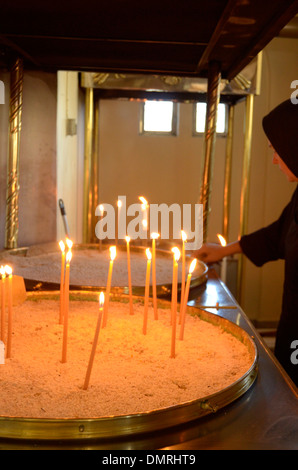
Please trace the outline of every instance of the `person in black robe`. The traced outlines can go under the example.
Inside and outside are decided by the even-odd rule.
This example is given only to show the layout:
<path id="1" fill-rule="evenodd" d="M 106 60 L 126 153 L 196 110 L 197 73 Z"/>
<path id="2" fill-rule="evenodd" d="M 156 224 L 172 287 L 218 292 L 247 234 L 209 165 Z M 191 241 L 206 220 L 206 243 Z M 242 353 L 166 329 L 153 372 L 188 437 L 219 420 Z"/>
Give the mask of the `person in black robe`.
<path id="1" fill-rule="evenodd" d="M 259 267 L 270 261 L 281 259 L 285 261 L 282 309 L 278 326 L 274 354 L 296 386 L 298 386 L 298 185 L 298 104 L 295 104 L 289 99 L 278 106 L 263 118 L 263 128 L 273 152 L 273 163 L 278 165 L 289 181 L 296 184 L 296 188 L 290 202 L 282 212 L 278 220 L 266 227 L 241 237 L 238 241 L 222 246 L 217 244 L 207 243 L 194 253 L 196 257 L 208 264 L 220 261 L 223 257 L 239 253 L 243 253 L 252 263 Z"/>

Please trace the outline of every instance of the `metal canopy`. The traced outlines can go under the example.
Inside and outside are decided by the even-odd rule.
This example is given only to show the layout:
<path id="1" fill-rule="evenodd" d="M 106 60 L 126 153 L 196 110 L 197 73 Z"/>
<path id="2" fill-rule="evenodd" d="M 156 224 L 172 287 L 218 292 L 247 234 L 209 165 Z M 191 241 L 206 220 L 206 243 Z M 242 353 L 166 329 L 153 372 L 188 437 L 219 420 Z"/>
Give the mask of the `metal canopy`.
<path id="1" fill-rule="evenodd" d="M 0 51 L 0 68 L 10 68 L 16 57 L 23 58 L 24 68 L 48 71 L 67 70 L 124 73 L 161 74 L 194 77 L 207 77 L 209 64 L 212 60 L 220 63 L 222 77 L 230 80 L 235 77 L 298 12 L 298 0 L 188 0 L 184 2 L 173 0 L 153 0 L 149 2 L 114 0 L 104 3 L 97 0 L 75 1 L 59 1 L 3 0 L 1 6 Z"/>

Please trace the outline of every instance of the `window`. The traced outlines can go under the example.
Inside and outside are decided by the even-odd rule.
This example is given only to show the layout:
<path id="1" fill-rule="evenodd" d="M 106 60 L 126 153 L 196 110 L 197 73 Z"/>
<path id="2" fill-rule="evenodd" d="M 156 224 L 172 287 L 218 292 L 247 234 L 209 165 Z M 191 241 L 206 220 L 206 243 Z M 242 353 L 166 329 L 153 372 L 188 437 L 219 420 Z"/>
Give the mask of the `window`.
<path id="1" fill-rule="evenodd" d="M 141 126 L 140 133 L 145 134 L 177 135 L 177 104 L 170 101 L 144 101 L 142 108 L 142 113 Z"/>
<path id="2" fill-rule="evenodd" d="M 206 103 L 196 103 L 194 107 L 195 111 L 195 117 L 194 121 L 195 125 L 194 134 L 202 134 L 205 132 L 206 110 L 207 106 Z M 217 121 L 216 132 L 220 135 L 225 136 L 227 131 L 226 126 L 227 128 L 227 113 L 226 104 L 219 103 L 217 113 Z"/>

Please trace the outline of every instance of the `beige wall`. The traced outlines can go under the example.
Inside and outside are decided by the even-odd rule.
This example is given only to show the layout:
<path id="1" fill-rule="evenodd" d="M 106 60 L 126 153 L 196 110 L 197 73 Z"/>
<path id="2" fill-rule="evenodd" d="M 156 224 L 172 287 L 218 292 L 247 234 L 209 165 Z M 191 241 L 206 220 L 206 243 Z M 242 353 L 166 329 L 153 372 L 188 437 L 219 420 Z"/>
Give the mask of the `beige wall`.
<path id="1" fill-rule="evenodd" d="M 144 195 L 150 203 L 198 203 L 203 157 L 203 139 L 192 135 L 192 104 L 180 104 L 179 136 L 175 137 L 152 137 L 139 135 L 140 102 L 102 101 L 100 105 L 100 146 L 99 155 L 100 177 L 99 185 L 101 202 L 115 203 L 119 195 L 126 195 L 128 204 L 136 202 L 139 195 Z M 84 115 L 80 99 L 77 106 L 79 135 L 74 149 L 73 142 L 62 150 L 64 144 L 59 143 L 59 128 L 57 134 L 59 147 L 57 156 L 56 126 L 57 122 L 57 75 L 26 71 L 24 81 L 24 100 L 20 163 L 20 221 L 19 246 L 57 240 L 61 226 L 56 232 L 57 218 L 57 199 L 61 196 L 69 201 L 76 197 L 77 207 L 72 208 L 69 218 L 76 234 L 76 241 L 81 241 L 80 224 L 82 213 L 82 183 L 83 139 L 82 130 Z M 272 166 L 270 153 L 261 126 L 262 117 L 274 106 L 291 95 L 290 83 L 298 77 L 298 40 L 277 38 L 264 50 L 261 95 L 255 98 L 248 228 L 251 231 L 271 222 L 278 216 L 294 190 L 277 168 Z M 245 284 L 243 308 L 250 318 L 260 321 L 275 321 L 279 318 L 283 277 L 283 262 L 273 262 L 262 268 L 255 268 L 248 260 L 245 264 Z M 228 242 L 238 238 L 243 148 L 244 114 L 244 102 L 236 106 L 233 152 L 233 167 L 230 229 Z M 216 233 L 222 231 L 223 176 L 225 156 L 225 138 L 217 139 L 209 232 L 209 241 L 217 241 Z M 8 73 L 0 73 L 0 79 L 6 84 L 6 105 L 0 105 L 0 250 L 4 245 L 5 208 L 9 78 Z M 69 181 L 69 166 L 62 163 L 67 161 L 71 166 L 74 159 L 77 167 Z M 69 188 L 66 195 L 63 180 L 64 174 Z"/>

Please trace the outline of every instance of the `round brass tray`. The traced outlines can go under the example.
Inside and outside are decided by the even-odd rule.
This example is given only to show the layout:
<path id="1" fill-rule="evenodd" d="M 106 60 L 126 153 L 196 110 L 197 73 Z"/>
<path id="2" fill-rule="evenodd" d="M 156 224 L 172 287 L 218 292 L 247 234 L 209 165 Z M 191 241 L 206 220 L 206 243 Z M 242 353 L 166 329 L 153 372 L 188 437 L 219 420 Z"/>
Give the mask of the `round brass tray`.
<path id="1" fill-rule="evenodd" d="M 45 282 L 39 279 L 31 279 L 24 277 L 25 286 L 27 291 L 40 291 L 59 290 L 59 283 Z M 207 280 L 208 272 L 208 268 L 206 264 L 199 260 L 197 262 L 197 266 L 192 276 L 190 284 L 190 289 L 203 285 Z M 44 249 L 42 245 L 29 248 L 25 247 L 7 251 L 5 253 L 16 256 L 26 256 L 29 249 L 30 250 L 35 249 L 37 254 L 39 249 L 41 253 L 44 253 L 43 249 L 46 250 L 48 245 L 46 244 Z M 156 289 L 157 296 L 160 298 L 166 298 L 171 294 L 172 284 L 172 280 L 169 280 L 169 283 L 157 284 Z M 168 243 L 161 248 L 156 248 L 156 256 L 161 258 L 172 259 L 173 255 L 170 248 L 175 245 Z M 70 290 L 96 291 L 104 289 L 106 286 L 97 286 L 70 284 Z M 74 252 L 76 251 L 88 249 L 89 250 L 99 250 L 98 245 L 94 244 L 76 244 L 73 248 Z M 144 259 L 146 259 L 146 253 L 145 255 L 146 246 L 131 245 L 130 249 L 131 253 L 144 253 Z M 132 286 L 132 294 L 143 296 L 145 291 L 145 286 Z M 121 292 L 124 294 L 129 294 L 128 286 L 120 286 L 118 287 L 112 287 L 111 291 Z M 126 246 L 118 244 L 117 250 L 122 251 L 126 251 Z M 108 251 L 110 244 L 102 244 L 102 251 Z M 178 289 L 181 290 L 181 283 L 178 283 Z M 57 245 L 57 243 L 49 245 L 52 247 Z M 152 287 L 150 287 L 150 295 L 152 295 Z M 186 255 L 186 261 L 191 259 Z"/>
<path id="2" fill-rule="evenodd" d="M 137 436 L 144 434 L 153 433 L 163 430 L 167 432 L 170 428 L 196 420 L 209 414 L 214 413 L 227 406 L 246 393 L 255 381 L 257 375 L 258 365 L 257 349 L 254 340 L 239 326 L 220 316 L 194 307 L 187 307 L 187 314 L 197 315 L 202 319 L 219 326 L 232 334 L 247 346 L 251 356 L 251 365 L 244 375 L 228 387 L 214 394 L 166 408 L 146 411 L 146 413 L 85 419 L 40 419 L 16 417 L 0 417 L 0 442 L 4 439 L 12 442 L 21 443 L 24 447 L 24 442 L 42 442 L 45 446 L 50 442 L 53 447 L 58 442 L 72 448 L 83 441 L 85 447 L 103 448 L 134 448 L 125 444 L 126 440 L 130 442 Z M 77 298 L 81 300 L 91 296 L 90 292 L 76 291 Z M 165 300 L 159 300 L 160 308 L 170 308 L 171 303 Z M 118 293 L 117 300 L 124 298 L 127 302 L 127 296 Z M 40 296 L 46 293 L 29 293 L 29 296 Z M 141 302 L 141 298 L 133 297 Z M 47 294 L 52 295 L 52 291 Z"/>

